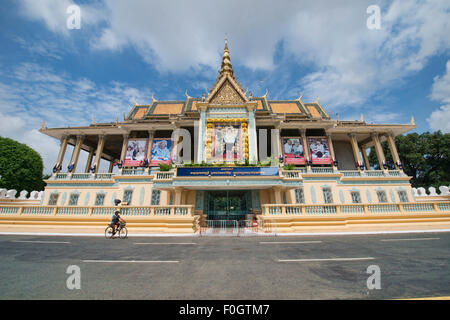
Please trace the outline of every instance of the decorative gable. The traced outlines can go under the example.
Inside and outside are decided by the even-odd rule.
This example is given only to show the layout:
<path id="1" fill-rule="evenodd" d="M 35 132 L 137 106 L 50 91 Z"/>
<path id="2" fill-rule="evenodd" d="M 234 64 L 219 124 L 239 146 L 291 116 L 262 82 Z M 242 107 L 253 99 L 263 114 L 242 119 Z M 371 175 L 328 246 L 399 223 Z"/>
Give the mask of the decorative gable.
<path id="1" fill-rule="evenodd" d="M 219 89 L 215 95 L 214 95 L 210 101 L 211 104 L 241 104 L 246 102 L 243 98 L 230 82 L 229 80 L 226 80 Z"/>

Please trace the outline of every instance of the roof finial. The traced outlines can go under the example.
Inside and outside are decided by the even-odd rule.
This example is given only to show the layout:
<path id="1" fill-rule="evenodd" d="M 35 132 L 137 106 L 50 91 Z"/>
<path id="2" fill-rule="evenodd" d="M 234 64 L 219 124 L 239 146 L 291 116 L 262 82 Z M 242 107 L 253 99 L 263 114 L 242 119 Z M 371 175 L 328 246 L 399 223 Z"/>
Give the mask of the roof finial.
<path id="1" fill-rule="evenodd" d="M 186 88 L 185 96 L 186 94 L 187 99 L 188 99 L 192 98 L 188 95 L 188 91 Z"/>
<path id="2" fill-rule="evenodd" d="M 410 124 L 413 125 L 415 125 L 415 121 L 414 116 L 411 116 Z"/>
<path id="3" fill-rule="evenodd" d="M 300 101 L 303 95 L 301 91 L 298 99 Z"/>
<path id="4" fill-rule="evenodd" d="M 266 98 L 268 94 L 268 90 L 266 87 L 266 91 L 264 95 L 263 94 L 263 98 Z"/>
<path id="5" fill-rule="evenodd" d="M 230 60 L 230 55 L 228 47 L 228 39 L 226 34 L 225 39 L 225 43 L 223 55 L 221 68 L 219 72 L 220 73 L 219 78 L 220 78 L 226 73 L 230 74 L 233 78 L 234 78 L 232 66 Z"/>

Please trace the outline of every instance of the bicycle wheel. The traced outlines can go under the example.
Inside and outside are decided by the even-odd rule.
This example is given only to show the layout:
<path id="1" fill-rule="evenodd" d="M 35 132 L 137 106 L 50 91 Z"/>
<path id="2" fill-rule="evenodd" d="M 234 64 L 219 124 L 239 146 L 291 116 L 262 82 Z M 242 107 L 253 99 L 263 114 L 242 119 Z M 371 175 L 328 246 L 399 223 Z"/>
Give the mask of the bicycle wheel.
<path id="1" fill-rule="evenodd" d="M 108 226 L 105 230 L 105 238 L 109 239 L 113 237 L 113 228 L 110 226 Z"/>
<path id="2" fill-rule="evenodd" d="M 127 236 L 128 232 L 126 227 L 122 227 L 120 231 L 119 232 L 119 236 L 121 239 L 125 239 Z"/>

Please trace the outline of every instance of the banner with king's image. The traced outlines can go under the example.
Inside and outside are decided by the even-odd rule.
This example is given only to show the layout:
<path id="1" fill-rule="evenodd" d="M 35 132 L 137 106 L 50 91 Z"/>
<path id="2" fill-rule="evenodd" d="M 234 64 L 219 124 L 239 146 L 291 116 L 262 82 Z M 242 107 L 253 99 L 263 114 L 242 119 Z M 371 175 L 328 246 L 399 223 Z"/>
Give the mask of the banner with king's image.
<path id="1" fill-rule="evenodd" d="M 242 151 L 242 132 L 241 125 L 223 124 L 214 124 L 213 128 L 212 151 L 211 153 L 213 160 L 220 161 L 238 161 L 242 160 L 243 156 Z"/>
<path id="2" fill-rule="evenodd" d="M 330 153 L 328 137 L 307 137 L 311 158 L 313 164 L 330 164 L 332 163 L 332 159 Z"/>
<path id="3" fill-rule="evenodd" d="M 151 154 L 150 166 L 157 166 L 161 163 L 169 164 L 171 161 L 171 155 L 172 139 L 167 139 L 157 138 L 153 140 Z"/>
<path id="4" fill-rule="evenodd" d="M 142 138 L 130 138 L 127 142 L 127 147 L 124 159 L 123 166 L 141 166 L 144 160 L 145 162 L 147 149 L 148 139 Z"/>
<path id="5" fill-rule="evenodd" d="M 287 164 L 305 164 L 304 148 L 301 137 L 281 137 L 282 145 L 283 162 Z"/>

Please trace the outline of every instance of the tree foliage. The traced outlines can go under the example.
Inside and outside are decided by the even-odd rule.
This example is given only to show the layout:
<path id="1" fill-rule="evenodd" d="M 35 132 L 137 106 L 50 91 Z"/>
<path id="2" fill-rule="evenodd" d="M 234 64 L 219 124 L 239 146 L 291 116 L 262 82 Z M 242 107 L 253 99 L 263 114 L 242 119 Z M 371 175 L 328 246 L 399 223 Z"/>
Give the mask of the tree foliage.
<path id="1" fill-rule="evenodd" d="M 19 192 L 23 190 L 30 192 L 35 190 L 39 191 L 44 189 L 45 184 L 43 180 L 43 162 L 41 156 L 34 150 L 26 145 L 8 138 L 0 137 L 0 188 L 10 189 L 14 189 Z"/>
<path id="2" fill-rule="evenodd" d="M 406 174 L 412 177 L 411 182 L 413 187 L 422 187 L 427 188 L 431 186 L 437 188 L 443 185 L 450 186 L 450 134 L 443 134 L 440 130 L 432 133 L 426 132 L 421 134 L 413 133 L 403 136 L 397 136 L 395 140 L 401 163 Z M 382 143 L 388 167 L 394 169 L 394 162 L 389 148 L 387 142 Z M 380 168 L 374 148 L 371 148 L 369 159 L 371 166 L 377 169 Z"/>

